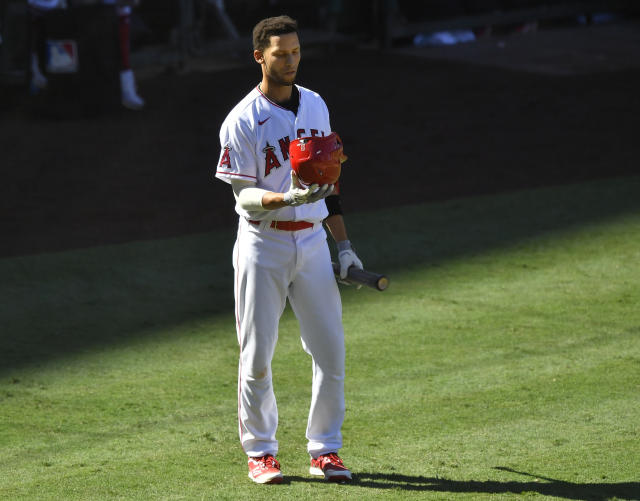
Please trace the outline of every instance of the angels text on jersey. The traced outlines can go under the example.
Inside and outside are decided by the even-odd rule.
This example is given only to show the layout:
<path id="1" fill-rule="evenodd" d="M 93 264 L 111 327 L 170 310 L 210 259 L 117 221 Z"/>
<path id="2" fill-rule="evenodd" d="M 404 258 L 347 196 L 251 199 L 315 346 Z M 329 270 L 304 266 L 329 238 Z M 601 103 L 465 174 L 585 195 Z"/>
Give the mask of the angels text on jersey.
<path id="1" fill-rule="evenodd" d="M 268 139 L 261 150 L 264 155 L 264 177 L 268 176 L 272 170 L 281 167 L 283 163 L 289 160 L 289 147 L 291 140 L 288 134 L 278 139 L 271 144 Z M 226 144 L 223 149 L 223 153 L 220 161 L 219 168 L 230 169 L 231 165 L 230 154 L 232 147 L 230 144 Z M 296 130 L 296 138 L 306 137 L 325 136 L 325 132 L 314 128 L 310 128 L 308 134 L 306 129 L 301 128 Z"/>

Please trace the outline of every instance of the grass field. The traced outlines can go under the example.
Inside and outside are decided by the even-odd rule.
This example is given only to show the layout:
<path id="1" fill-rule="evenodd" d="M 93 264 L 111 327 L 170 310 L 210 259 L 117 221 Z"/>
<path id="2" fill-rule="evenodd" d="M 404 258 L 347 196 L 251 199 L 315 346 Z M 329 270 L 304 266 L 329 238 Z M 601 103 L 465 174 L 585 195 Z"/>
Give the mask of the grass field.
<path id="1" fill-rule="evenodd" d="M 310 390 L 310 360 L 302 350 L 291 310 L 284 314 L 273 368 L 280 413 L 280 458 L 286 480 L 281 486 L 255 486 L 246 478 L 246 461 L 238 443 L 236 417 L 237 348 L 234 329 L 231 261 L 232 231 L 0 260 L 0 499 L 14 500 L 385 499 L 640 499 L 640 176 L 349 215 L 351 237 L 368 269 L 388 272 L 392 284 L 386 292 L 343 288 L 344 320 L 347 336 L 347 408 L 342 455 L 356 477 L 349 485 L 330 485 L 309 477 L 304 435 Z"/>

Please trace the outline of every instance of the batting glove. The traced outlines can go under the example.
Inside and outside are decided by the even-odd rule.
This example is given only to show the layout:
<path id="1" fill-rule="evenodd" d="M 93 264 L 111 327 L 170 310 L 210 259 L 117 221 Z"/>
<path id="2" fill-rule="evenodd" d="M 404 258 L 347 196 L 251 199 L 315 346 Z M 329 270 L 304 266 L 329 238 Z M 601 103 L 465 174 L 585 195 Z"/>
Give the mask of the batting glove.
<path id="1" fill-rule="evenodd" d="M 291 174 L 291 183 L 289 191 L 284 194 L 283 202 L 290 206 L 298 206 L 307 203 L 309 198 L 318 187 L 317 183 L 312 185 L 307 188 L 303 188 L 298 179 L 296 174 L 292 169 Z"/>
<path id="2" fill-rule="evenodd" d="M 363 269 L 363 265 L 361 261 L 357 256 L 348 239 L 337 243 L 339 254 L 338 252 L 338 257 L 340 265 L 340 279 L 346 279 L 348 272 L 348 270 L 352 265 L 359 269 Z"/>
<path id="3" fill-rule="evenodd" d="M 332 193 L 334 189 L 334 185 L 325 184 L 321 186 L 314 192 L 309 196 L 306 203 L 313 203 L 320 200 L 325 198 Z"/>

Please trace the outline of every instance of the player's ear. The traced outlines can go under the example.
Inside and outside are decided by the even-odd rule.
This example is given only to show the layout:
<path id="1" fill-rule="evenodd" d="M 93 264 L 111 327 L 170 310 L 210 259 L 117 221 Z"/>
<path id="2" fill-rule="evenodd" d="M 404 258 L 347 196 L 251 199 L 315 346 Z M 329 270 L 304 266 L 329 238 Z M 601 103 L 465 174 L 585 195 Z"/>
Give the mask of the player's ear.
<path id="1" fill-rule="evenodd" d="M 264 62 L 264 55 L 262 51 L 258 50 L 254 50 L 253 54 L 254 56 L 255 61 L 260 64 L 263 64 Z"/>

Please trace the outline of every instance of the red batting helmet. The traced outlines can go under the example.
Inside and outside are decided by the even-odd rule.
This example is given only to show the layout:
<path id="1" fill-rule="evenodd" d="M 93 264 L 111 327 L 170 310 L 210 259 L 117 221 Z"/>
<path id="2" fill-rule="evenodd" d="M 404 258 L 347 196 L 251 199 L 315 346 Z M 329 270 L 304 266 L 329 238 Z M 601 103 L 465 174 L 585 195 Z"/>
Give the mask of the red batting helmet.
<path id="1" fill-rule="evenodd" d="M 347 158 L 343 153 L 343 145 L 338 133 L 333 132 L 327 136 L 303 137 L 290 142 L 289 153 L 291 166 L 298 176 L 299 180 L 306 185 L 317 184 L 335 184 L 340 177 L 341 165 Z"/>

